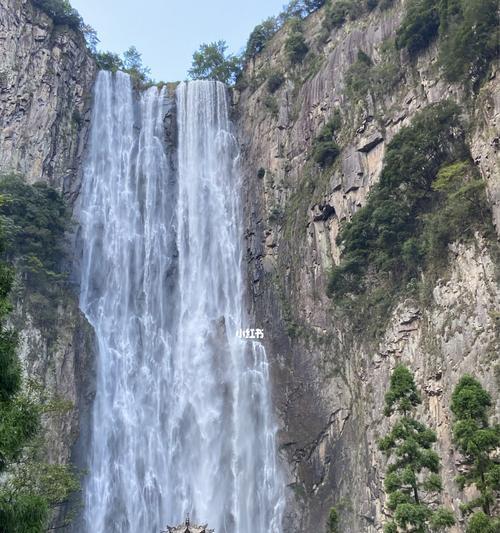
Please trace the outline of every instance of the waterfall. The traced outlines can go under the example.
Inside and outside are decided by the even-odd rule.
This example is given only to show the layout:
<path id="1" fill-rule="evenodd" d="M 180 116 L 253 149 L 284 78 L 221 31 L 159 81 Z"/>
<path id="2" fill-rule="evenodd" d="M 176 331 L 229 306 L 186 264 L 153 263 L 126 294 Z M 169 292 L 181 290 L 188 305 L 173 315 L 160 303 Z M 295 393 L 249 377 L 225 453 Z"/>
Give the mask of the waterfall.
<path id="1" fill-rule="evenodd" d="M 238 338 L 235 331 L 248 325 L 244 303 L 241 184 L 238 168 L 238 146 L 231 132 L 226 86 L 215 82 L 185 82 L 177 88 L 178 154 L 167 153 L 163 120 L 167 103 L 167 93 L 154 87 L 136 97 L 128 75 L 100 72 L 96 83 L 90 137 L 78 208 L 82 252 L 80 306 L 97 334 L 96 396 L 94 402 L 84 508 L 85 531 L 101 533 L 155 533 L 167 524 L 180 523 L 188 512 L 194 520 L 206 522 L 218 533 L 280 533 L 283 508 L 283 482 L 278 465 L 266 354 L 262 344 Z M 176 172 L 170 163 L 177 156 Z"/>

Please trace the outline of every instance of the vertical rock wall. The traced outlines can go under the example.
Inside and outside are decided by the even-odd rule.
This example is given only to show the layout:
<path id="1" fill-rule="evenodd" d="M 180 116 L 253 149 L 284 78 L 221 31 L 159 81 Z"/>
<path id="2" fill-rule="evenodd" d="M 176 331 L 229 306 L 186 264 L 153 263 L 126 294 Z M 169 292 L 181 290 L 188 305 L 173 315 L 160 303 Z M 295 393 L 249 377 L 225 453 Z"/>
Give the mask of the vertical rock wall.
<path id="1" fill-rule="evenodd" d="M 79 188 L 79 169 L 88 128 L 92 86 L 96 72 L 96 66 L 87 49 L 82 35 L 64 26 L 55 26 L 52 20 L 28 0 L 1 0 L 0 5 L 0 174 L 15 173 L 30 183 L 42 181 L 61 191 L 71 207 Z M 20 332 L 20 353 L 27 375 L 34 378 L 47 390 L 72 403 L 73 408 L 63 415 L 46 420 L 48 443 L 46 454 L 49 461 L 65 464 L 71 460 L 74 446 L 80 435 L 80 425 L 85 422 L 92 396 L 92 370 L 93 332 L 78 308 L 78 288 L 70 287 L 54 301 L 46 302 L 47 309 L 42 310 L 51 313 L 50 321 L 44 323 L 33 304 L 40 296 L 28 292 L 17 304 L 13 316 L 13 322 Z"/>
<path id="2" fill-rule="evenodd" d="M 396 1 L 390 10 L 375 10 L 326 34 L 322 26 L 323 9 L 304 21 L 304 34 L 311 52 L 302 65 L 292 67 L 283 51 L 288 29 L 281 30 L 246 71 L 247 88 L 234 94 L 245 173 L 246 236 L 250 291 L 255 322 L 264 327 L 273 367 L 275 401 L 281 421 L 281 452 L 289 468 L 289 514 L 285 532 L 324 530 L 330 506 L 335 505 L 341 516 L 341 530 L 348 533 L 380 531 L 384 516 L 383 476 L 386 462 L 377 448 L 377 440 L 390 426 L 382 414 L 384 397 L 392 367 L 401 360 L 413 370 L 425 400 L 419 414 L 437 432 L 443 465 L 444 501 L 458 511 L 460 494 L 454 481 L 459 461 L 451 445 L 451 414 L 448 406 L 452 389 L 464 372 L 473 372 L 494 396 L 498 414 L 500 371 L 498 359 L 499 345 L 497 315 L 500 299 L 496 266 L 488 245 L 479 237 L 471 243 L 450 246 L 450 271 L 430 291 L 432 295 L 426 307 L 405 298 L 396 306 L 386 330 L 373 339 L 366 330 L 353 331 L 325 293 L 329 267 L 339 262 L 340 252 L 335 242 L 340 225 L 365 203 L 368 191 L 380 176 L 386 144 L 426 105 L 449 98 L 465 105 L 471 151 L 482 174 L 498 230 L 500 173 L 498 146 L 498 122 L 500 113 L 498 73 L 486 82 L 477 98 L 465 94 L 463 87 L 445 82 L 438 73 L 436 47 L 432 47 L 414 63 L 400 53 L 402 79 L 388 89 L 363 101 L 353 101 L 346 92 L 345 74 L 361 49 L 376 63 L 380 60 L 385 39 L 393 38 L 403 16 L 403 3 Z M 310 163 L 312 141 L 338 108 L 345 122 L 340 134 L 341 156 L 331 170 L 321 172 Z M 273 94 L 265 83 L 273 72 L 283 72 L 287 81 Z M 454 531 L 464 531 L 461 522 Z"/>
<path id="3" fill-rule="evenodd" d="M 22 174 L 30 183 L 41 180 L 65 192 L 73 192 L 77 186 L 76 177 L 88 126 L 91 90 L 96 70 L 95 63 L 87 51 L 83 36 L 65 26 L 55 26 L 52 20 L 28 0 L 3 0 L 0 4 L 0 173 L 12 172 Z"/>

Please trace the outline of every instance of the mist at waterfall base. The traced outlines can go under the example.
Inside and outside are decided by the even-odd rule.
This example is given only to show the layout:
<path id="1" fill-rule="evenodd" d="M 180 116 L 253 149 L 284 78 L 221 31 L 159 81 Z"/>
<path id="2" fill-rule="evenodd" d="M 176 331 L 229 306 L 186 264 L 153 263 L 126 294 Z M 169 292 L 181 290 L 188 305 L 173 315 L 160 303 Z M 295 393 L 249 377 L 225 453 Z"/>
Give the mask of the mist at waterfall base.
<path id="1" fill-rule="evenodd" d="M 232 135 L 226 86 L 216 82 L 181 83 L 176 92 L 178 151 L 170 154 L 165 143 L 164 115 L 172 100 L 164 89 L 153 88 L 136 95 L 127 74 L 100 72 L 96 83 L 90 136 L 78 209 L 81 249 L 81 308 L 96 332 L 97 346 L 97 374 L 84 505 L 85 532 L 152 533 L 179 522 L 189 513 L 193 521 L 206 522 L 218 533 L 280 533 L 283 510 L 283 481 L 278 464 L 265 349 L 258 343 L 236 337 L 236 331 L 248 323 L 244 308 L 244 282 L 238 145 Z"/>

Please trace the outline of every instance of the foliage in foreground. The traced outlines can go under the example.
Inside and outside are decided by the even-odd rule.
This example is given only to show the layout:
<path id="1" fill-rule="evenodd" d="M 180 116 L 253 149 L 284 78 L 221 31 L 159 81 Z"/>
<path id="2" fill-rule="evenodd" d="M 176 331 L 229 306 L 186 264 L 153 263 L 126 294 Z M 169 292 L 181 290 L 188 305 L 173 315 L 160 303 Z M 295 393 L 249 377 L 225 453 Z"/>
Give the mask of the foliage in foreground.
<path id="1" fill-rule="evenodd" d="M 390 387 L 385 398 L 385 416 L 389 417 L 396 413 L 399 417 L 389 434 L 380 440 L 379 447 L 391 460 L 387 468 L 384 486 L 388 497 L 387 506 L 392 513 L 392 518 L 384 525 L 384 533 L 396 533 L 400 529 L 406 531 L 443 531 L 455 523 L 453 513 L 448 509 L 428 504 L 429 496 L 435 497 L 443 490 L 439 474 L 440 462 L 439 456 L 432 448 L 437 439 L 435 433 L 412 416 L 415 409 L 422 401 L 416 387 L 412 373 L 404 365 L 398 365 L 391 374 Z"/>
<path id="2" fill-rule="evenodd" d="M 67 286 L 65 231 L 69 228 L 70 216 L 64 200 L 57 191 L 43 183 L 28 185 L 17 176 L 2 176 L 0 180 L 0 191 L 3 201 L 0 205 L 0 220 L 5 246 L 0 258 L 15 264 L 18 277 L 22 282 L 16 284 L 15 298 L 23 301 L 24 308 L 30 312 L 36 326 L 49 331 L 57 315 L 57 302 Z"/>
<path id="3" fill-rule="evenodd" d="M 78 484 L 76 477 L 66 466 L 45 464 L 38 455 L 44 444 L 40 436 L 41 417 L 50 413 L 59 413 L 65 408 L 61 403 L 48 398 L 33 384 L 22 384 L 21 366 L 17 353 L 17 333 L 7 325 L 11 308 L 9 300 L 14 275 L 13 270 L 1 261 L 0 266 L 0 457 L 0 532 L 5 533 L 41 533 L 47 529 L 52 507 L 63 503 L 71 492 L 77 490 Z M 1 247 L 5 244 L 2 238 Z"/>
<path id="4" fill-rule="evenodd" d="M 456 386 L 452 395 L 451 409 L 455 418 L 453 429 L 453 440 L 459 451 L 464 455 L 467 471 L 458 477 L 457 482 L 462 489 L 466 486 L 475 486 L 479 492 L 479 496 L 461 507 L 465 514 L 473 513 L 468 522 L 467 533 L 500 531 L 500 519 L 493 517 L 493 509 L 500 494 L 500 460 L 494 454 L 495 450 L 500 447 L 500 425 L 490 426 L 488 418 L 492 403 L 491 396 L 472 375 L 464 375 Z M 479 508 L 478 512 L 473 511 Z"/>

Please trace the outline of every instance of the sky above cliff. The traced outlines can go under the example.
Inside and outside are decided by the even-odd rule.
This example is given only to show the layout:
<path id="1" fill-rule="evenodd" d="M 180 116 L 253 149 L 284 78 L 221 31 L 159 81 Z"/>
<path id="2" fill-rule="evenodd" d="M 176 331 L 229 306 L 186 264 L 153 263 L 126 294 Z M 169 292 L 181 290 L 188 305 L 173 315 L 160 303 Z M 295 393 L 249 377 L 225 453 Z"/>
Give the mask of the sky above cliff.
<path id="1" fill-rule="evenodd" d="M 133 44 L 142 53 L 144 64 L 150 67 L 153 78 L 166 81 L 176 81 L 185 79 L 190 66 L 193 52 L 203 43 L 224 39 L 233 53 L 239 52 L 245 45 L 248 37 L 253 28 L 264 19 L 280 12 L 286 0 L 140 0 L 71 0 L 72 4 L 80 13 L 86 22 L 96 30 L 101 41 L 100 49 L 121 53 Z"/>

